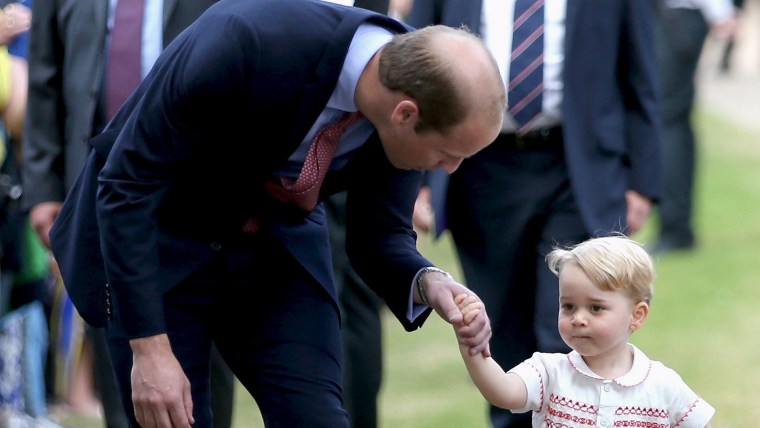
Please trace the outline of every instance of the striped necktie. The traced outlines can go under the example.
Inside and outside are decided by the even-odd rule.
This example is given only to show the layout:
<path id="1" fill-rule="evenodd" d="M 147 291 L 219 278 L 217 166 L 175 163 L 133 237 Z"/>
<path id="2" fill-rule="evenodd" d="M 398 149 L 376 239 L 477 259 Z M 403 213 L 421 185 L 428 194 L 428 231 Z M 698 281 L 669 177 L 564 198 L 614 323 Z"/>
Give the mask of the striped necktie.
<path id="1" fill-rule="evenodd" d="M 512 49 L 508 92 L 509 112 L 518 124 L 518 133 L 523 134 L 530 129 L 532 124 L 540 114 L 542 109 L 543 75 L 543 54 L 544 0 L 516 0 L 515 4 Z"/>

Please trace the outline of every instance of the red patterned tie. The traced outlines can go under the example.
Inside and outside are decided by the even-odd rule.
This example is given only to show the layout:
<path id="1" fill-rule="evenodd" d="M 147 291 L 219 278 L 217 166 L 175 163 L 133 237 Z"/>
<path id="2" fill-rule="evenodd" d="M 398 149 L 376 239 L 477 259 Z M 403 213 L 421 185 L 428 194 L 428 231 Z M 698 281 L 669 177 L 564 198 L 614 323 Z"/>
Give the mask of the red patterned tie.
<path id="1" fill-rule="evenodd" d="M 144 7 L 144 0 L 118 0 L 115 8 L 113 25 L 107 62 L 106 79 L 107 112 L 108 120 L 112 118 L 124 102 L 139 84 L 141 80 L 141 60 L 142 26 Z"/>
<path id="2" fill-rule="evenodd" d="M 311 211 L 317 204 L 321 186 L 330 164 L 339 140 L 341 136 L 348 127 L 362 117 L 361 112 L 346 113 L 339 121 L 326 125 L 319 130 L 314 138 L 306 156 L 301 172 L 297 179 L 280 178 L 281 185 L 271 182 L 267 182 L 266 189 L 275 198 L 283 202 L 292 202 L 306 211 Z"/>

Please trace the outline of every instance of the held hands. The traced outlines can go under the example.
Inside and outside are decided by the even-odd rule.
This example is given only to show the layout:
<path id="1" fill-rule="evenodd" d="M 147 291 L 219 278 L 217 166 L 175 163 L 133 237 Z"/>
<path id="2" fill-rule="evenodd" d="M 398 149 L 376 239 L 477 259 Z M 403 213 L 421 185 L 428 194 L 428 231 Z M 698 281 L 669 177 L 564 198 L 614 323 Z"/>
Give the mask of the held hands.
<path id="1" fill-rule="evenodd" d="M 129 341 L 133 351 L 133 365 L 131 377 L 132 389 L 132 399 L 136 419 L 142 428 L 188 428 L 195 422 L 193 416 L 193 407 L 190 383 L 172 351 L 166 334 L 162 334 L 143 338 L 135 339 Z"/>
<path id="2" fill-rule="evenodd" d="M 469 325 L 474 318 L 478 315 L 483 307 L 483 304 L 474 296 L 469 296 L 466 294 L 460 294 L 455 297 L 454 301 L 462 313 L 464 325 Z"/>
<path id="3" fill-rule="evenodd" d="M 436 311 L 439 316 L 454 326 L 458 340 L 461 345 L 469 347 L 469 353 L 473 355 L 481 353 L 486 357 L 490 356 L 489 341 L 492 333 L 490 323 L 484 306 L 478 297 L 473 292 L 457 282 L 452 278 L 444 273 L 432 271 L 423 274 L 419 289 L 424 293 L 428 305 Z M 455 295 L 468 295 L 481 305 L 477 312 L 471 310 L 466 318 L 455 301 Z M 423 303 L 421 295 L 418 302 Z"/>

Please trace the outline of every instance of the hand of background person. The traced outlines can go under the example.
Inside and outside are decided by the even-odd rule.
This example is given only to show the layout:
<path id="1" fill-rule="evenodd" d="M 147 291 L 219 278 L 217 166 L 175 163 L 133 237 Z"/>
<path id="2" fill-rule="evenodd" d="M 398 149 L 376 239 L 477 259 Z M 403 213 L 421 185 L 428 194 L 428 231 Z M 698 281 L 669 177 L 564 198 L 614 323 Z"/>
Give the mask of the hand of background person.
<path id="1" fill-rule="evenodd" d="M 50 231 L 63 205 L 62 202 L 52 201 L 50 202 L 45 202 L 34 205 L 29 212 L 29 220 L 32 227 L 38 235 L 42 243 L 48 248 L 50 248 Z"/>
<path id="2" fill-rule="evenodd" d="M 6 45 L 17 36 L 25 31 L 29 30 L 31 23 L 31 10 L 27 7 L 21 4 L 15 3 L 11 3 L 0 10 L 0 45 Z"/>
<path id="3" fill-rule="evenodd" d="M 728 39 L 732 38 L 736 36 L 739 30 L 740 24 L 739 17 L 735 14 L 727 18 L 710 24 L 710 35 L 723 39 Z"/>
<path id="4" fill-rule="evenodd" d="M 628 228 L 628 235 L 632 235 L 639 231 L 645 224 L 651 212 L 652 206 L 651 199 L 633 190 L 628 190 L 625 195 L 627 206 L 627 214 L 626 221 Z"/>
<path id="5" fill-rule="evenodd" d="M 430 197 L 430 191 L 429 187 L 422 187 L 415 202 L 414 210 L 412 219 L 414 228 L 419 232 L 429 232 L 433 229 L 434 215 Z"/>
<path id="6" fill-rule="evenodd" d="M 399 20 L 404 20 L 409 14 L 413 5 L 413 0 L 389 0 L 389 8 L 388 15 L 393 18 Z"/>
<path id="7" fill-rule="evenodd" d="M 490 322 L 486 312 L 485 307 L 475 293 L 453 279 L 437 272 L 427 272 L 422 279 L 422 285 L 430 307 L 434 309 L 444 320 L 453 325 L 460 344 L 468 347 L 471 355 L 481 353 L 486 357 L 490 356 L 490 350 L 489 343 L 492 333 Z M 465 325 L 462 312 L 455 301 L 455 296 L 465 294 L 474 298 L 482 304 L 482 310 L 475 314 Z"/>
<path id="8" fill-rule="evenodd" d="M 132 392 L 132 400 L 136 419 L 142 428 L 189 428 L 194 422 L 193 415 L 193 407 L 190 383 L 172 351 L 168 338 L 166 334 L 152 336 L 129 340 L 133 353 L 133 364 L 131 376 Z"/>

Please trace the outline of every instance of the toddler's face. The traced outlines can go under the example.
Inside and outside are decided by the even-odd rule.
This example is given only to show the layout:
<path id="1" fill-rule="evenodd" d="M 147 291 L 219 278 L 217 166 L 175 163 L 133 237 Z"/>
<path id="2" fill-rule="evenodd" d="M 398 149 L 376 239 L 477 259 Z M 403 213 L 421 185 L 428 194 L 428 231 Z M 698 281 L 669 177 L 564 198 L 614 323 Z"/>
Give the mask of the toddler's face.
<path id="1" fill-rule="evenodd" d="M 634 301 L 622 291 L 605 291 L 598 288 L 575 263 L 568 263 L 560 270 L 559 281 L 560 307 L 558 319 L 558 327 L 562 338 L 569 346 L 584 356 L 591 357 L 626 349 L 633 319 Z"/>

